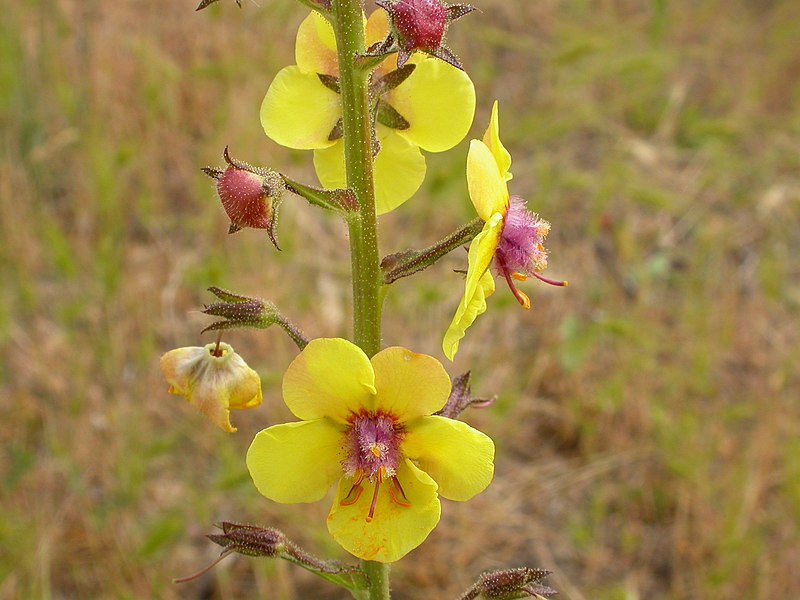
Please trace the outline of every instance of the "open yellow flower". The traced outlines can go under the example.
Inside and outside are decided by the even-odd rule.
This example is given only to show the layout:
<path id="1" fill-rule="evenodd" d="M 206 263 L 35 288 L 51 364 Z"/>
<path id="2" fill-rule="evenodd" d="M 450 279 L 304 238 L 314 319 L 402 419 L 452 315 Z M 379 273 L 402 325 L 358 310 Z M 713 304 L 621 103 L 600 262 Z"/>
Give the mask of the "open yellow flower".
<path id="1" fill-rule="evenodd" d="M 469 249 L 465 292 L 443 340 L 443 351 L 451 361 L 455 357 L 460 341 L 476 318 L 486 310 L 486 299 L 494 292 L 495 286 L 490 266 L 494 266 L 494 272 L 505 279 L 515 297 L 526 310 L 531 306 L 528 296 L 516 288 L 514 280 L 524 281 L 529 275 L 551 285 L 566 286 L 567 282 L 548 279 L 538 274 L 547 267 L 547 255 L 543 243 L 550 229 L 550 224 L 527 210 L 525 201 L 517 196 L 509 196 L 507 182 L 513 178 L 510 172 L 511 156 L 500 140 L 498 106 L 495 100 L 489 125 L 482 140 L 471 140 L 467 163 L 467 178 L 469 194 L 477 213 L 485 222 L 484 228 L 473 240 Z"/>
<path id="2" fill-rule="evenodd" d="M 226 432 L 236 432 L 230 421 L 230 409 L 243 409 L 252 408 L 262 403 L 261 381 L 259 375 L 226 343 L 212 343 L 202 347 L 185 347 L 172 350 L 161 356 L 160 363 L 163 374 L 170 385 L 169 392 L 183 397 L 216 425 Z"/>
<path id="3" fill-rule="evenodd" d="M 374 163 L 377 213 L 381 214 L 391 211 L 412 196 L 424 180 L 426 165 L 419 148 L 431 152 L 440 152 L 451 148 L 463 139 L 471 125 L 475 107 L 475 92 L 472 82 L 464 72 L 450 65 L 421 53 L 415 53 L 408 62 L 416 65 L 412 75 L 381 97 L 406 123 L 392 127 L 378 121 L 375 134 L 381 146 Z M 296 65 L 282 69 L 270 85 L 261 107 L 261 121 L 266 134 L 276 142 L 289 148 L 314 150 L 314 166 L 321 184 L 328 189 L 346 188 L 343 141 L 338 130 L 342 112 L 340 95 L 336 90 L 338 75 L 335 38 L 331 25 L 318 13 L 314 11 L 299 26 L 295 50 Z M 373 12 L 365 26 L 368 45 L 385 39 L 389 26 L 385 10 Z M 372 75 L 373 82 L 396 68 L 397 56 L 387 57 Z"/>
<path id="4" fill-rule="evenodd" d="M 341 546 L 361 559 L 393 563 L 424 541 L 440 519 L 439 495 L 452 500 L 465 501 L 485 489 L 493 477 L 494 445 L 490 438 L 462 422 L 434 415 L 447 401 L 451 385 L 447 373 L 436 359 L 398 347 L 386 348 L 370 360 L 359 347 L 341 338 L 313 340 L 288 367 L 283 380 L 283 398 L 289 408 L 301 421 L 269 427 L 256 435 L 247 453 L 247 465 L 256 487 L 266 497 L 280 503 L 314 502 L 322 499 L 330 488 L 339 482 L 327 522 L 329 531 Z"/>

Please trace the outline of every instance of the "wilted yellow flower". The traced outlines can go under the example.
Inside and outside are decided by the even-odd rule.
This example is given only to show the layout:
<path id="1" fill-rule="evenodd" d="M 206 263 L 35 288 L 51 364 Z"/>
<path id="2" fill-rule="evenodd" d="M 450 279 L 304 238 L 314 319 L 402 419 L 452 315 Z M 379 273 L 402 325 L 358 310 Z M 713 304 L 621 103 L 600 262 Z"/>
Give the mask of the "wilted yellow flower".
<path id="1" fill-rule="evenodd" d="M 220 428 L 228 432 L 235 432 L 236 428 L 230 424 L 230 409 L 243 409 L 252 408 L 262 403 L 261 381 L 258 373 L 248 366 L 228 343 L 210 343 L 203 347 L 185 347 L 172 350 L 163 355 L 160 360 L 161 369 L 167 381 L 170 385 L 169 392 L 183 397 Z"/>
<path id="2" fill-rule="evenodd" d="M 247 454 L 247 465 L 257 489 L 268 498 L 281 503 L 314 502 L 322 499 L 332 486 L 339 483 L 327 521 L 329 532 L 349 552 L 363 560 L 394 562 L 422 543 L 439 521 L 441 508 L 438 495 L 457 501 L 466 501 L 486 488 L 493 476 L 494 444 L 489 437 L 462 422 L 433 414 L 446 404 L 451 386 L 449 377 L 437 359 L 398 347 L 387 348 L 369 359 L 359 347 L 344 339 L 313 339 L 288 368 L 283 380 L 283 401 L 301 421 L 269 427 L 257 434 Z"/>

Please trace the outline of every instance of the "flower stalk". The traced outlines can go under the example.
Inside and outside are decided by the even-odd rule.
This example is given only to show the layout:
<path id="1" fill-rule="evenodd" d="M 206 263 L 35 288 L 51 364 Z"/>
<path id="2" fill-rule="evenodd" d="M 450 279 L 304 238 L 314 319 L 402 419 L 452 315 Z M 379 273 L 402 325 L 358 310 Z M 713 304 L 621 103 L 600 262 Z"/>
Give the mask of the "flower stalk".
<path id="1" fill-rule="evenodd" d="M 339 68 L 345 162 L 348 187 L 353 191 L 358 202 L 359 210 L 347 219 L 350 237 L 353 290 L 353 305 L 354 342 L 371 357 L 380 350 L 381 310 L 379 290 L 382 279 L 379 263 L 373 171 L 373 145 L 369 106 L 369 74 L 356 66 L 356 58 L 365 52 L 365 38 L 362 23 L 361 3 L 357 0 L 333 0 L 331 9 L 332 23 L 336 40 Z"/>
<path id="2" fill-rule="evenodd" d="M 358 211 L 347 218 L 350 240 L 353 289 L 353 318 L 354 342 L 370 357 L 380 351 L 381 329 L 381 312 L 380 289 L 383 280 L 378 247 L 373 166 L 373 140 L 370 116 L 369 82 L 370 74 L 356 65 L 357 58 L 365 53 L 365 36 L 362 24 L 362 9 L 360 0 L 332 0 L 331 18 L 337 44 L 346 176 L 348 187 L 355 194 L 358 204 Z M 369 575 L 369 600 L 386 600 L 390 599 L 389 582 L 389 565 L 362 559 L 362 569 Z"/>
<path id="3" fill-rule="evenodd" d="M 383 282 L 388 285 L 401 278 L 412 275 L 429 267 L 453 250 L 471 241 L 483 229 L 483 222 L 479 217 L 471 221 L 438 242 L 422 250 L 416 251 L 412 250 L 385 256 L 381 263 L 383 271 Z"/>

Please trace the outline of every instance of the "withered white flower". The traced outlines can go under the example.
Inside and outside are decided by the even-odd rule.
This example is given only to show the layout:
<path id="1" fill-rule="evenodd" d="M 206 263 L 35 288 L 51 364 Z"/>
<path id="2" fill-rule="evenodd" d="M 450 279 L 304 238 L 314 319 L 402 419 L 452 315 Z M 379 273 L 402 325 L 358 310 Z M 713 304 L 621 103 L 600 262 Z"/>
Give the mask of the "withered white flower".
<path id="1" fill-rule="evenodd" d="M 238 430 L 230 424 L 230 409 L 243 409 L 252 408 L 262 403 L 261 381 L 259 375 L 226 343 L 210 343 L 203 347 L 183 347 L 172 350 L 163 355 L 160 360 L 161 369 L 167 381 L 170 385 L 169 392 L 183 397 L 209 419 L 224 431 L 233 432 Z"/>

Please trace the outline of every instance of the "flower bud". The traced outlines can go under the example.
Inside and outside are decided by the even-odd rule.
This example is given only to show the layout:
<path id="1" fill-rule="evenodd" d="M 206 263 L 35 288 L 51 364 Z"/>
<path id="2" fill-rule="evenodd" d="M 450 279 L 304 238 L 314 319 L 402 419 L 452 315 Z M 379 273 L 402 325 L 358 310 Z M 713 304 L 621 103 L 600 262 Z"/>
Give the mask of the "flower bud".
<path id="1" fill-rule="evenodd" d="M 549 597 L 557 594 L 556 591 L 540 583 L 550 572 L 545 569 L 523 568 L 498 570 L 481 574 L 477 582 L 472 589 L 462 596 L 462 598 L 483 598 L 497 600 L 509 600 L 527 597 Z"/>
<path id="2" fill-rule="evenodd" d="M 392 3 L 390 12 L 395 30 L 401 47 L 423 50 L 432 50 L 440 46 L 443 40 L 446 27 L 448 14 L 446 7 L 437 0 L 403 0 L 405 1 Z"/>
<path id="3" fill-rule="evenodd" d="M 391 20 L 393 33 L 397 40 L 398 52 L 397 66 L 401 68 L 415 51 L 422 51 L 447 62 L 460 69 L 462 68 L 459 60 L 444 44 L 445 33 L 450 22 L 472 11 L 473 7 L 465 4 L 449 5 L 438 0 L 377 0 L 377 4 L 388 12 Z"/>
<path id="4" fill-rule="evenodd" d="M 206 536 L 213 542 L 224 547 L 223 556 L 233 552 L 254 557 L 283 558 L 301 566 L 316 574 L 341 575 L 352 581 L 355 587 L 366 588 L 366 579 L 362 570 L 355 566 L 342 564 L 333 560 L 322 560 L 310 554 L 292 542 L 280 530 L 269 527 L 265 528 L 229 522 L 223 522 L 215 525 L 223 530 L 221 534 L 211 534 Z"/>
<path id="5" fill-rule="evenodd" d="M 204 307 L 203 313 L 215 316 L 223 317 L 223 320 L 217 321 L 204 328 L 202 332 L 247 327 L 264 329 L 276 324 L 283 329 L 301 350 L 308 344 L 308 340 L 297 327 L 290 322 L 278 309 L 272 302 L 237 294 L 214 286 L 208 289 L 222 301 L 213 303 Z"/>
<path id="6" fill-rule="evenodd" d="M 243 409 L 252 408 L 262 404 L 261 378 L 227 343 L 211 343 L 203 347 L 185 347 L 172 350 L 161 356 L 160 364 L 163 374 L 170 385 L 169 392 L 183 397 L 216 425 L 226 432 L 236 432 L 230 421 L 230 409 Z"/>
<path id="7" fill-rule="evenodd" d="M 285 551 L 287 547 L 287 539 L 281 531 L 273 528 L 265 528 L 228 522 L 223 522 L 217 525 L 222 529 L 223 534 L 211 534 L 206 536 L 212 541 L 227 549 L 244 555 L 260 557 L 276 557 Z"/>
<path id="8" fill-rule="evenodd" d="M 274 232 L 278 209 L 285 187 L 284 180 L 280 174 L 272 170 L 255 167 L 231 158 L 226 147 L 223 156 L 228 166 L 223 170 L 208 168 L 202 169 L 205 173 L 217 181 L 217 191 L 225 211 L 231 222 L 228 233 L 234 233 L 244 228 L 266 229 L 273 244 L 279 249 Z"/>
<path id="9" fill-rule="evenodd" d="M 204 306 L 203 313 L 224 318 L 224 320 L 215 322 L 203 329 L 201 333 L 214 330 L 220 330 L 244 327 L 261 328 L 267 328 L 281 321 L 282 316 L 274 304 L 267 301 L 238 294 L 213 286 L 208 290 L 223 301 L 217 302 Z"/>

